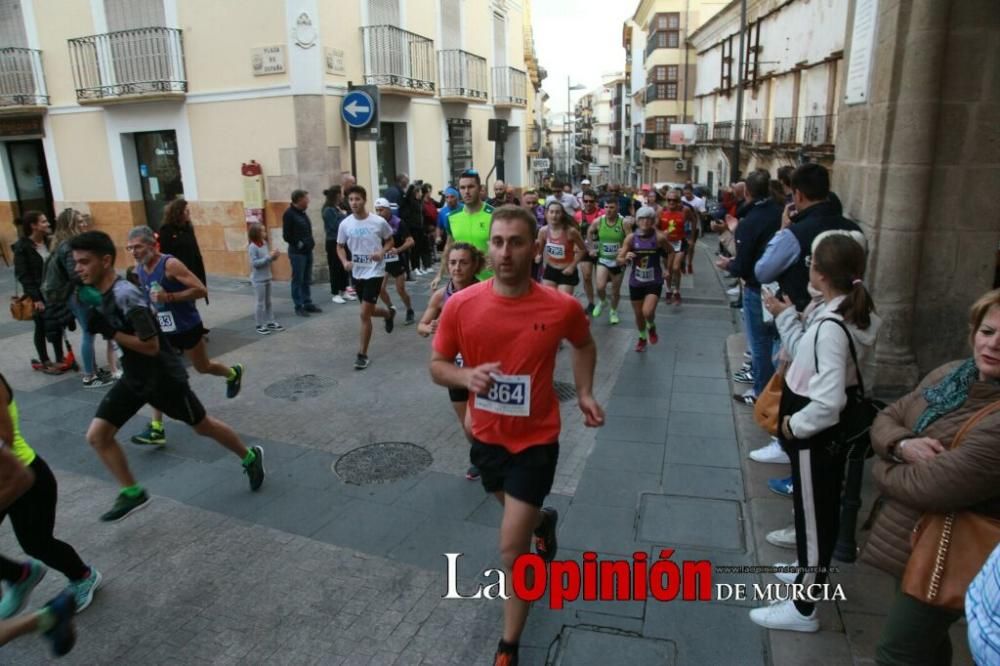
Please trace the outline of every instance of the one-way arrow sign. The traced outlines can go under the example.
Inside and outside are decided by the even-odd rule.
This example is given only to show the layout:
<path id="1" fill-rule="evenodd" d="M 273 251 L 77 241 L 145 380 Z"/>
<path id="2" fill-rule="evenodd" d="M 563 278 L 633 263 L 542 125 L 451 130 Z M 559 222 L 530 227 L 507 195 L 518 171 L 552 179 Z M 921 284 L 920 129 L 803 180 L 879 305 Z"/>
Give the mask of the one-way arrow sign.
<path id="1" fill-rule="evenodd" d="M 351 128 L 359 129 L 367 127 L 372 121 L 374 117 L 375 104 L 371 96 L 362 90 L 354 89 L 343 98 L 341 113 L 343 119 Z"/>

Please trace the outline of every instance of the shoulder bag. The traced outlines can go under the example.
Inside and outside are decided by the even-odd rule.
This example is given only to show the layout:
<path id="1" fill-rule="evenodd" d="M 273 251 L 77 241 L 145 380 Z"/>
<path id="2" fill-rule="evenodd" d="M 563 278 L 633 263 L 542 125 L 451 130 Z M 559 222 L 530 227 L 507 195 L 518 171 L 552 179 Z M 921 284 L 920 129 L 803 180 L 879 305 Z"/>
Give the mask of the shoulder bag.
<path id="1" fill-rule="evenodd" d="M 930 606 L 957 611 L 963 611 L 965 594 L 970 583 L 983 566 L 987 558 L 1000 541 L 1000 520 L 967 510 L 942 513 L 925 513 L 918 522 L 911 535 L 912 552 L 907 563 L 902 583 L 902 592 Z M 949 450 L 957 449 L 966 433 L 985 417 L 1000 409 L 1000 400 L 983 408 L 968 419 L 952 441 Z"/>
<path id="2" fill-rule="evenodd" d="M 32 320 L 34 313 L 33 300 L 28 294 L 19 295 L 19 282 L 15 275 L 15 293 L 10 300 L 10 311 L 13 319 L 19 321 L 27 321 Z"/>
<path id="3" fill-rule="evenodd" d="M 754 418 L 757 424 L 765 430 L 772 436 L 777 436 L 779 432 L 779 410 L 784 379 L 784 374 L 787 368 L 786 362 L 782 362 L 776 370 L 757 399 L 754 405 Z"/>

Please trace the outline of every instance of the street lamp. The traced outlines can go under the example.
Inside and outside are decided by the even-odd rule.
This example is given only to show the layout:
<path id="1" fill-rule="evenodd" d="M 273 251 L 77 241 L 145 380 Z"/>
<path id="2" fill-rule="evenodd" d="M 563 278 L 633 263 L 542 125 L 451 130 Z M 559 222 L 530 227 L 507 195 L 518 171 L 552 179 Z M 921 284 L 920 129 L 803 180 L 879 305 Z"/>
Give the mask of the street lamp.
<path id="1" fill-rule="evenodd" d="M 565 138 L 566 148 L 566 166 L 567 178 L 572 184 L 572 154 L 571 149 L 574 144 L 575 136 L 574 129 L 571 124 L 571 115 L 572 111 L 570 99 L 570 92 L 574 90 L 580 90 L 585 89 L 585 86 L 578 84 L 571 84 L 569 75 L 567 77 L 567 104 L 566 121 L 567 129 Z"/>

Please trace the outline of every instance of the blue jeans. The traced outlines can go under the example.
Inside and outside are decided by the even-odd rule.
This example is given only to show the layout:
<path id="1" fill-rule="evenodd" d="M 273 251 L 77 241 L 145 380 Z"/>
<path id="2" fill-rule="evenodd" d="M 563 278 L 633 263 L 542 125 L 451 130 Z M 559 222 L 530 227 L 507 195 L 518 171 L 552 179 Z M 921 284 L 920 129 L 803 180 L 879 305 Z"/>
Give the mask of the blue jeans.
<path id="1" fill-rule="evenodd" d="M 763 309 L 760 287 L 745 287 L 743 291 L 743 321 L 751 352 L 751 362 L 754 381 L 753 388 L 755 395 L 760 396 L 775 371 L 772 357 L 773 345 L 776 337 L 774 328 L 763 321 Z"/>
<path id="2" fill-rule="evenodd" d="M 93 375 L 95 371 L 95 363 L 94 342 L 93 337 L 87 330 L 87 320 L 91 309 L 87 306 L 80 303 L 74 294 L 70 298 L 68 304 L 75 317 L 80 324 L 82 340 L 81 341 L 80 352 L 84 375 Z"/>
<path id="3" fill-rule="evenodd" d="M 313 305 L 310 285 L 313 262 L 313 253 L 304 254 L 289 253 L 289 259 L 292 267 L 291 290 L 291 296 L 296 310 L 308 306 Z"/>

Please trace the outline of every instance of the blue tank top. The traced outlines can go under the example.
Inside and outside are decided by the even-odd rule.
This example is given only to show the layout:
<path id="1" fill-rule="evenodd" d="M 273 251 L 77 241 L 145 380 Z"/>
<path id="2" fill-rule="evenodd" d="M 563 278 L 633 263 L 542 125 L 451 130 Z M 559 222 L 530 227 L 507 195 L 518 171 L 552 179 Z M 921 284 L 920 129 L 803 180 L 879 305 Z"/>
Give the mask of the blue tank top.
<path id="1" fill-rule="evenodd" d="M 169 335 L 185 332 L 201 326 L 202 322 L 200 315 L 193 301 L 180 301 L 176 302 L 153 304 L 158 312 L 158 320 L 163 333 Z M 166 261 L 174 256 L 164 253 L 154 268 L 151 272 L 147 272 L 144 265 L 140 264 L 136 271 L 148 301 L 152 304 L 149 291 L 153 282 L 157 282 L 167 293 L 177 293 L 188 289 L 185 285 L 167 276 L 165 270 Z M 171 316 L 164 316 L 167 312 Z"/>
<path id="2" fill-rule="evenodd" d="M 632 236 L 632 252 L 636 255 L 632 262 L 632 268 L 629 280 L 629 285 L 636 288 L 664 283 L 661 262 L 662 251 L 659 245 L 657 234 L 655 232 L 644 238 L 637 233 Z"/>

